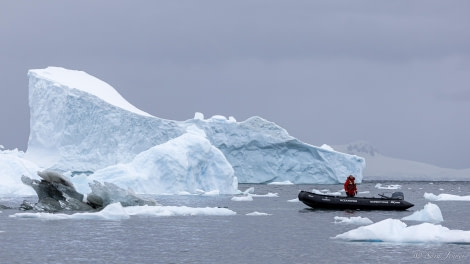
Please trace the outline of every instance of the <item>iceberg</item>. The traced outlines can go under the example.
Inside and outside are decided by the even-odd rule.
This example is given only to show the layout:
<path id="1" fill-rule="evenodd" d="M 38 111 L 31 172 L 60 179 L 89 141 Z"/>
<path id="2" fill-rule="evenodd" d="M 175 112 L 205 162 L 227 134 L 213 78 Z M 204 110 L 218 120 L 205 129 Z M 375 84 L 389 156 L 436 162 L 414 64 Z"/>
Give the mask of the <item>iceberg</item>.
<path id="1" fill-rule="evenodd" d="M 287 131 L 274 123 L 257 116 L 238 123 L 234 117 L 215 116 L 205 119 L 203 113 L 196 113 L 193 119 L 182 121 L 168 120 L 150 115 L 129 103 L 110 85 L 84 72 L 55 67 L 28 71 L 29 83 L 30 130 L 27 150 L 10 171 L 14 182 L 0 187 L 0 192 L 26 193 L 31 194 L 31 190 L 21 183 L 20 174 L 33 178 L 36 171 L 48 169 L 71 175 L 77 190 L 97 179 L 116 184 L 122 188 L 131 188 L 134 192 L 157 193 L 233 193 L 238 183 L 258 183 L 329 184 L 342 183 L 349 173 L 355 175 L 357 183 L 362 182 L 362 173 L 366 164 L 362 157 L 338 152 L 331 149 L 312 146 L 289 135 Z M 86 183 L 84 178 L 85 174 L 90 175 Z M 16 185 L 17 189 L 10 189 L 10 185 Z"/>

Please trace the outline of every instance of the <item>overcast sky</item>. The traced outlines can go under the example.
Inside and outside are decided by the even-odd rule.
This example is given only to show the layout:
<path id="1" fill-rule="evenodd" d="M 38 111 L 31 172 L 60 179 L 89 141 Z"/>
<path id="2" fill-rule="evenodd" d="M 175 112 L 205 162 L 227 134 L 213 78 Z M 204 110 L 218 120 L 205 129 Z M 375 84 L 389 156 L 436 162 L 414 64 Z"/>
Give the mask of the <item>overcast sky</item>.
<path id="1" fill-rule="evenodd" d="M 0 144 L 10 149 L 26 150 L 29 133 L 28 69 L 57 66 L 84 71 L 110 84 L 133 105 L 155 116 L 167 119 L 182 120 L 193 118 L 195 112 L 201 112 L 207 117 L 217 114 L 235 117 L 239 122 L 256 115 L 277 123 L 298 139 L 314 145 L 339 145 L 361 140 L 367 141 L 388 156 L 425 162 L 448 168 L 470 168 L 470 1 L 377 1 L 286 1 L 267 0 L 263 1 L 106 1 L 1 1 L 0 6 Z"/>

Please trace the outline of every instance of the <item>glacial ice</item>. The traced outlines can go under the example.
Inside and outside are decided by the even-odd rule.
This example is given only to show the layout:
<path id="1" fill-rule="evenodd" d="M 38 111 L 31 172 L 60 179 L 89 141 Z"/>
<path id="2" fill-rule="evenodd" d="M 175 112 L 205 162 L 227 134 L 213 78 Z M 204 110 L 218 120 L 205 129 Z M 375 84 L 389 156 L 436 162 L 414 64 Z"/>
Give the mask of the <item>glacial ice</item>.
<path id="1" fill-rule="evenodd" d="M 116 184 L 131 181 L 123 178 L 125 173 L 136 170 L 141 174 L 137 179 L 134 171 L 131 178 L 139 180 L 132 185 L 136 192 L 140 189 L 151 192 L 164 191 L 157 186 L 170 186 L 170 182 L 175 183 L 171 191 L 188 189 L 189 181 L 198 181 L 195 185 L 208 186 L 208 182 L 215 180 L 219 182 L 212 186 L 220 186 L 220 181 L 229 184 L 220 191 L 232 193 L 234 183 L 227 178 L 227 163 L 214 167 L 215 162 L 205 160 L 215 152 L 210 151 L 191 159 L 187 156 L 196 153 L 190 148 L 174 152 L 172 156 L 166 156 L 162 153 L 152 154 L 154 148 L 164 148 L 168 141 L 187 136 L 188 130 L 195 126 L 204 132 L 206 139 L 200 138 L 202 148 L 219 149 L 234 171 L 234 176 L 242 183 L 264 183 L 289 181 L 295 184 L 304 183 L 327 184 L 340 183 L 351 173 L 359 184 L 362 180 L 362 173 L 366 163 L 363 158 L 309 145 L 291 136 L 281 127 L 260 117 L 252 117 L 239 123 L 232 117 L 215 116 L 206 120 L 201 113 L 196 113 L 195 118 L 184 121 L 173 121 L 152 116 L 134 107 L 118 94 L 112 87 L 100 80 L 81 71 L 74 71 L 56 67 L 29 71 L 30 134 L 26 156 L 40 167 L 63 171 L 88 172 L 96 172 L 95 178 L 107 179 Z M 194 162 L 188 166 L 183 164 L 188 161 Z M 112 174 L 117 172 L 118 176 L 114 180 Z M 209 185 L 204 191 L 213 190 Z M 190 169 L 195 171 L 184 171 L 184 168 Z M 219 176 L 220 169 L 224 172 Z M 205 172 L 201 166 L 206 166 Z M 182 188 L 177 187 L 182 182 Z"/>
<path id="2" fill-rule="evenodd" d="M 104 82 L 83 72 L 54 67 L 29 71 L 30 136 L 26 153 L 16 150 L 0 150 L 0 171 L 2 178 L 0 185 L 0 196 L 34 195 L 34 191 L 21 182 L 21 174 L 33 179 L 38 179 L 36 172 L 48 169 L 61 172 L 70 176 L 78 191 L 88 193 L 88 184 L 97 179 L 116 184 L 122 188 L 130 188 L 137 193 L 190 193 L 203 194 L 236 193 L 237 182 L 248 183 L 297 184 L 301 183 L 332 184 L 342 182 L 347 175 L 354 174 L 358 182 L 362 182 L 362 172 L 365 166 L 364 159 L 354 155 L 345 154 L 325 148 L 320 148 L 306 144 L 292 137 L 281 127 L 260 117 L 252 117 L 242 122 L 237 122 L 234 117 L 214 116 L 205 120 L 203 113 L 196 113 L 194 119 L 183 121 L 173 121 L 155 117 L 138 109 L 129 103 L 113 88 Z M 88 180 L 85 175 L 91 175 Z"/>

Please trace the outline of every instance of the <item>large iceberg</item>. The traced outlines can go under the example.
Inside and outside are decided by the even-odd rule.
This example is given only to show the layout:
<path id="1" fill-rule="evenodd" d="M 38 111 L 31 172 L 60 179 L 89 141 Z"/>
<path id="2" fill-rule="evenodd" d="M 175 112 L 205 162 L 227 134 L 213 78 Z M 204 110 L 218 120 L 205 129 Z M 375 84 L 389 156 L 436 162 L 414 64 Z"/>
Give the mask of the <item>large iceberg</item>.
<path id="1" fill-rule="evenodd" d="M 365 161 L 360 157 L 306 144 L 291 136 L 281 127 L 260 117 L 253 117 L 242 122 L 220 116 L 204 119 L 202 114 L 196 113 L 195 118 L 184 121 L 172 121 L 153 116 L 138 109 L 122 98 L 116 90 L 104 82 L 84 72 L 55 67 L 29 71 L 30 134 L 26 157 L 43 168 L 62 171 L 87 172 L 96 172 L 94 177 L 109 180 L 115 172 L 121 177 L 132 170 L 138 171 L 140 179 L 146 178 L 140 185 L 146 192 L 150 181 L 158 181 L 183 182 L 187 180 L 198 183 L 194 187 L 203 186 L 212 188 L 222 182 L 226 183 L 225 191 L 233 189 L 233 182 L 237 180 L 241 183 L 263 183 L 289 181 L 296 184 L 303 183 L 329 184 L 343 182 L 349 173 L 355 175 L 357 182 L 361 182 Z M 164 144 L 173 140 L 183 140 L 194 127 L 204 132 L 196 139 L 192 137 L 193 146 L 213 149 L 189 160 L 187 155 L 193 155 L 189 148 L 181 148 L 170 154 L 157 150 L 165 148 Z M 187 161 L 203 164 L 204 170 L 199 165 L 191 166 L 172 165 Z M 209 161 L 215 156 L 216 148 L 224 158 L 217 154 L 217 160 Z M 233 174 L 228 172 L 227 166 L 233 167 Z M 202 181 L 220 182 L 208 185 Z M 196 170 L 189 172 L 184 169 Z"/>

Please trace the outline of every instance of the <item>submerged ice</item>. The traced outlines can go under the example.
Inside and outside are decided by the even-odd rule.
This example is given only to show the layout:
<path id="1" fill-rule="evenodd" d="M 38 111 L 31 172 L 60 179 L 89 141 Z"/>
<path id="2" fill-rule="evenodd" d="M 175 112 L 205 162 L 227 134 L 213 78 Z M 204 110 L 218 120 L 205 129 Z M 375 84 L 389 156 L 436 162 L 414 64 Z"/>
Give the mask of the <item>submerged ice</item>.
<path id="1" fill-rule="evenodd" d="M 26 157 L 42 168 L 74 172 L 96 172 L 90 178 L 105 180 L 119 185 L 130 187 L 136 192 L 157 193 L 193 192 L 198 191 L 209 192 L 218 190 L 222 193 L 233 193 L 237 183 L 262 183 L 279 182 L 329 184 L 342 182 L 347 175 L 354 174 L 357 182 L 361 182 L 365 161 L 360 157 L 306 144 L 291 136 L 281 127 L 260 117 L 252 117 L 240 123 L 232 117 L 215 116 L 206 120 L 201 113 L 196 113 L 195 118 L 184 121 L 167 120 L 153 116 L 134 107 L 118 94 L 116 90 L 104 82 L 83 72 L 54 67 L 29 71 L 30 134 Z"/>

